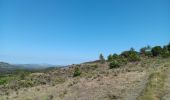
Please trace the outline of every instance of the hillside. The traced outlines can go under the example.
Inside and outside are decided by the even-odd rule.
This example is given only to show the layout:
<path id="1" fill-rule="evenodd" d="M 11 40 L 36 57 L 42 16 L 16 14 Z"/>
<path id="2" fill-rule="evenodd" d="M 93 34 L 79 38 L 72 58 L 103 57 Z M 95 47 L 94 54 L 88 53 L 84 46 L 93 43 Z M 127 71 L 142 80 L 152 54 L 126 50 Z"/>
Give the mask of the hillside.
<path id="1" fill-rule="evenodd" d="M 5 73 L 0 75 L 0 100 L 170 100 L 170 78 L 169 80 L 170 73 L 170 44 L 160 47 L 162 46 L 148 47 L 141 48 L 140 52 L 136 51 L 132 48 L 130 50 L 124 51 L 120 54 L 110 54 L 106 60 L 101 53 L 99 57 L 99 60 L 77 64 L 70 65 L 66 67 L 52 67 L 40 70 L 20 70 L 13 73 Z M 7 63 L 1 63 L 1 70 L 8 69 L 12 70 L 14 67 Z"/>
<path id="2" fill-rule="evenodd" d="M 40 71 L 52 68 L 59 67 L 64 67 L 62 66 L 56 65 L 42 64 L 11 64 L 4 62 L 0 62 L 0 74 L 14 73 L 15 72 L 19 70 L 26 71 Z"/>
<path id="3" fill-rule="evenodd" d="M 165 73 L 165 75 L 169 75 L 169 73 L 166 69 L 170 70 L 170 58 L 164 58 L 159 58 L 142 59 L 141 61 L 128 63 L 128 64 L 119 68 L 113 69 L 109 69 L 108 63 L 101 64 L 99 63 L 88 63 L 77 65 L 72 65 L 68 68 L 64 68 L 51 69 L 47 71 L 43 72 L 39 72 L 31 73 L 27 74 L 22 80 L 17 80 L 22 82 L 11 81 L 8 85 L 8 89 L 1 87 L 1 94 L 0 99 L 5 100 L 7 99 L 12 100 L 115 100 L 137 100 L 135 99 L 144 100 L 158 100 L 156 99 L 142 99 L 146 98 L 141 95 L 149 95 L 145 92 L 147 87 L 147 86 L 152 78 L 151 77 L 154 73 L 158 72 Z M 153 93 L 158 92 L 158 96 L 164 97 L 166 100 L 170 99 L 165 94 L 168 94 L 167 90 L 161 87 Z M 81 75 L 77 77 L 73 77 L 73 69 L 78 66 L 81 71 Z M 159 90 L 163 93 L 161 96 L 158 90 Z M 165 78 L 167 81 L 169 85 L 169 80 Z M 160 80 L 163 81 L 165 80 Z"/>
<path id="4" fill-rule="evenodd" d="M 15 66 L 4 62 L 0 62 L 0 74 L 7 73 L 8 73 L 15 70 L 16 69 Z"/>

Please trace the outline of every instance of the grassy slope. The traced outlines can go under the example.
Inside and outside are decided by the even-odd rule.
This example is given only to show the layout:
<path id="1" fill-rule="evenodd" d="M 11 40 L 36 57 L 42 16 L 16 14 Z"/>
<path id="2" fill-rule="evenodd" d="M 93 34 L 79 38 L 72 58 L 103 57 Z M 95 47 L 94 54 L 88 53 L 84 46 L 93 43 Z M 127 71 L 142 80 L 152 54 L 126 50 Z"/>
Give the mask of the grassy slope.
<path id="1" fill-rule="evenodd" d="M 170 67 L 167 71 L 167 78 L 165 80 L 165 94 L 162 99 L 163 100 L 169 100 L 170 98 Z"/>
<path id="2" fill-rule="evenodd" d="M 8 89 L 8 94 L 0 96 L 0 100 L 7 100 L 5 99 L 14 100 L 51 100 L 93 100 L 135 100 L 138 96 L 138 99 L 143 100 L 156 100 L 164 96 L 164 85 L 164 81 L 166 77 L 165 68 L 169 68 L 170 64 L 170 59 L 153 58 L 155 59 L 143 59 L 142 61 L 133 63 L 129 63 L 125 66 L 115 69 L 109 69 L 108 64 L 90 63 L 89 65 L 88 63 L 80 65 L 74 65 L 69 68 L 65 69 L 61 69 L 51 70 L 44 73 L 33 73 L 28 75 L 25 79 L 26 81 L 31 79 L 35 81 L 42 81 L 47 83 L 45 84 L 38 84 L 32 87 L 22 88 L 15 90 L 15 91 Z M 72 77 L 74 67 L 79 66 L 82 72 L 81 76 L 77 77 Z"/>
<path id="3" fill-rule="evenodd" d="M 157 69 L 151 74 L 150 75 L 148 79 L 148 82 L 143 92 L 142 93 L 138 98 L 138 100 L 161 100 L 165 93 L 165 80 L 167 76 L 167 71 L 166 73 L 167 68 L 166 65 L 163 65 L 163 66 Z"/>

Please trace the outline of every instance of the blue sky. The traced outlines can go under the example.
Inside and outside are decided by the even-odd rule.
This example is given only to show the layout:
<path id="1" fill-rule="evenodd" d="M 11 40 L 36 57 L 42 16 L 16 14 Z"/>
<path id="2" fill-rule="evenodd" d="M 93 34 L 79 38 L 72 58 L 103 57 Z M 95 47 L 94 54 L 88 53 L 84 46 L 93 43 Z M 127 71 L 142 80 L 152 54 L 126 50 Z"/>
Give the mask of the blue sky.
<path id="1" fill-rule="evenodd" d="M 67 64 L 78 63 L 98 59 L 99 54 L 102 53 L 106 56 L 111 53 L 119 53 L 132 47 L 133 47 L 137 50 L 142 47 L 148 45 L 148 44 L 152 46 L 158 45 L 162 45 L 166 44 L 170 42 L 170 0 L 0 0 L 0 61 L 4 61 L 12 63 L 37 63 L 60 64 Z"/>

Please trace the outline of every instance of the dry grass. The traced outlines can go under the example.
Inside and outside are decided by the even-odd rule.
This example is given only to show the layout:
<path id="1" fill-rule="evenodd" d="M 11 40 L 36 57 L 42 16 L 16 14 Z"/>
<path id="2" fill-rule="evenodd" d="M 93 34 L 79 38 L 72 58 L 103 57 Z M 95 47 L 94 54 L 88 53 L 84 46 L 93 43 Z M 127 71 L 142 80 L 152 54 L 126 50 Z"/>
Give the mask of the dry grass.
<path id="1" fill-rule="evenodd" d="M 46 99 L 50 97 L 54 100 L 110 100 L 114 98 L 121 100 L 126 92 L 125 90 L 132 86 L 135 83 L 141 80 L 145 75 L 145 73 L 143 72 L 127 72 L 125 73 L 120 73 L 116 76 L 112 75 L 114 74 L 110 74 L 107 76 L 98 76 L 95 78 L 93 78 L 89 79 L 80 77 L 74 78 L 68 80 L 62 84 L 58 84 L 54 86 L 50 86 L 46 85 L 33 87 L 32 88 L 20 89 L 18 94 L 15 93 L 17 92 L 10 93 L 10 95 L 6 96 L 11 100 L 28 100 L 26 99 L 33 100 L 48 100 Z M 6 98 L 7 97 L 5 96 L 2 98 Z"/>
<path id="2" fill-rule="evenodd" d="M 25 88 L 21 88 L 16 91 L 9 90 L 7 95 L 0 95 L 0 100 L 135 100 L 139 96 L 139 100 L 159 100 L 160 97 L 162 97 L 164 89 L 160 87 L 164 87 L 165 71 L 164 67 L 161 67 L 166 63 L 170 63 L 168 59 L 159 59 L 143 59 L 141 62 L 129 63 L 125 66 L 121 66 L 120 68 L 113 69 L 109 69 L 108 64 L 102 64 L 94 63 L 90 64 L 86 63 L 87 64 L 78 65 L 79 66 L 82 73 L 79 77 L 73 77 L 74 67 L 78 67 L 75 65 L 73 65 L 69 68 L 58 70 L 52 70 L 48 72 L 44 73 L 35 73 L 30 75 L 33 79 L 40 81 L 44 81 L 49 84 L 40 84 L 36 86 Z"/>
<path id="3" fill-rule="evenodd" d="M 158 69 L 158 71 L 154 72 L 149 76 L 148 82 L 146 86 L 146 87 L 142 93 L 141 96 L 138 97 L 138 100 L 161 100 L 162 96 L 163 97 L 165 93 L 165 86 L 164 88 L 165 84 L 164 85 L 165 81 L 167 75 L 165 71 L 166 67 L 160 67 L 162 68 Z"/>

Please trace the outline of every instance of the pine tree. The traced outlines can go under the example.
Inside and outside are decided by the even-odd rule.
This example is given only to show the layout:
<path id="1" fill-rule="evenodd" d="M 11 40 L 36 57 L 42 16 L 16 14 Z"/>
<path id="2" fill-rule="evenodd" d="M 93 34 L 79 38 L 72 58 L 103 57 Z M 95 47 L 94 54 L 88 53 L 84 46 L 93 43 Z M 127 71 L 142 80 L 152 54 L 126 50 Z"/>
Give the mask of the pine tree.
<path id="1" fill-rule="evenodd" d="M 99 57 L 100 63 L 104 64 L 102 63 L 105 63 L 105 60 L 103 55 L 101 53 Z"/>

